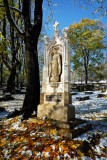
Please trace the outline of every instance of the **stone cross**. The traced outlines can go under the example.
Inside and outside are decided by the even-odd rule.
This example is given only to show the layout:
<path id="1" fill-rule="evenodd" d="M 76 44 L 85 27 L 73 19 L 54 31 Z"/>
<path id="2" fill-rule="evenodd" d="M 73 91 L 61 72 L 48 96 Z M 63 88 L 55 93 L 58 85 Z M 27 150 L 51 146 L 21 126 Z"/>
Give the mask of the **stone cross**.
<path id="1" fill-rule="evenodd" d="M 53 26 L 54 30 L 56 31 L 59 24 L 59 22 L 55 21 L 54 25 Z"/>

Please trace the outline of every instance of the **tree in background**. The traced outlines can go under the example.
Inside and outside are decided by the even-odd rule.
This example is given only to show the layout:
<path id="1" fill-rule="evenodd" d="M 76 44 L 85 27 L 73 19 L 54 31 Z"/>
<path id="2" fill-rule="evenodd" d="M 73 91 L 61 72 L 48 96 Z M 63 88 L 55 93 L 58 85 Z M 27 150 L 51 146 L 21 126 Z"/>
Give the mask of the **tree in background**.
<path id="1" fill-rule="evenodd" d="M 82 66 L 84 67 L 85 77 L 85 84 L 87 84 L 89 77 L 88 78 L 89 67 L 90 65 L 94 67 L 97 65 L 101 64 L 103 60 L 103 53 L 102 51 L 105 47 L 103 43 L 104 36 L 104 32 L 100 22 L 95 20 L 86 19 L 82 19 L 79 23 L 71 24 L 68 30 L 68 36 L 72 52 L 72 60 L 70 60 L 74 63 L 74 67 L 77 71 L 81 65 Z"/>
<path id="2" fill-rule="evenodd" d="M 91 67 L 90 65 L 89 70 L 89 80 L 94 82 L 98 82 L 97 83 L 102 80 L 104 80 L 105 77 L 104 72 L 104 68 L 103 64 L 99 65 L 94 67 L 93 66 Z"/>
<path id="3" fill-rule="evenodd" d="M 7 17 L 10 23 L 14 28 L 14 29 L 18 36 L 22 38 L 24 40 L 25 46 L 25 56 L 26 60 L 27 76 L 27 84 L 24 102 L 22 108 L 22 112 L 24 113 L 23 118 L 23 119 L 27 119 L 30 117 L 34 110 L 37 111 L 37 107 L 40 102 L 40 86 L 39 73 L 38 54 L 37 48 L 38 40 L 41 31 L 42 23 L 42 4 L 43 0 L 37 0 L 30 2 L 32 1 L 26 0 L 20 1 L 21 7 L 21 9 L 17 8 L 16 9 L 18 13 L 20 13 L 19 19 L 22 19 L 23 17 L 24 26 L 21 30 L 20 25 L 18 25 L 17 20 L 16 22 L 10 10 L 9 1 L 7 0 L 3 0 L 3 4 L 4 4 Z M 33 12 L 31 12 L 31 9 L 32 9 L 31 5 L 32 2 L 33 4 Z M 31 13 L 33 14 L 32 15 L 34 16 L 31 16 Z"/>
<path id="4" fill-rule="evenodd" d="M 106 61 L 103 65 L 104 69 L 104 78 L 107 84 L 107 59 Z"/>
<path id="5" fill-rule="evenodd" d="M 21 45 L 18 40 L 19 39 L 17 35 L 14 30 L 14 27 L 10 24 L 8 22 L 4 8 L 2 0 L 0 0 L 0 8 L 1 14 L 0 18 L 1 28 L 1 34 L 2 34 L 4 38 L 1 38 L 0 43 L 2 49 L 0 50 L 1 62 L 0 70 L 1 72 L 1 87 L 3 83 L 3 75 L 7 67 L 8 73 L 8 77 L 7 84 L 5 92 L 9 92 L 11 93 L 15 91 L 15 79 L 17 74 L 16 70 L 21 69 L 21 64 L 19 60 L 18 59 L 18 52 Z M 14 0 L 11 0 L 10 2 L 11 8 L 15 8 L 15 4 Z M 17 21 L 18 17 L 15 13 L 11 11 L 12 16 L 13 16 Z"/>

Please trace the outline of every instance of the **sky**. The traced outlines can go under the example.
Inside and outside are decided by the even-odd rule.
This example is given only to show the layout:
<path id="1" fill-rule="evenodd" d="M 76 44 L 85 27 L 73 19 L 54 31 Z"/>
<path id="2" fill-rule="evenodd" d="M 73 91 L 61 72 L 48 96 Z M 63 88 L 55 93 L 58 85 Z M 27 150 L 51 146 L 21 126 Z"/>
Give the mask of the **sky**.
<path id="1" fill-rule="evenodd" d="M 101 20 L 103 24 L 107 31 L 107 21 L 106 17 L 102 17 L 98 14 L 94 14 L 94 16 L 92 13 L 94 9 L 92 6 L 88 6 L 88 8 L 86 11 L 85 7 L 83 10 L 79 4 L 74 5 L 74 0 L 53 0 L 53 8 L 52 6 L 53 17 L 54 21 L 51 18 L 52 21 L 53 22 L 47 25 L 45 25 L 46 33 L 50 36 L 54 35 L 53 34 L 53 25 L 55 20 L 56 21 L 60 22 L 59 23 L 59 30 L 61 30 L 66 27 L 69 27 L 69 25 L 74 23 L 77 22 L 81 21 L 82 18 L 86 18 L 93 19 Z M 49 16 L 50 10 L 48 6 L 47 5 L 47 0 L 44 0 L 43 7 L 43 16 L 44 14 L 43 19 L 44 23 L 49 21 L 47 17 Z M 97 4 L 93 4 L 96 6 L 97 6 Z M 86 6 L 84 5 L 83 5 L 84 7 Z M 107 0 L 104 0 L 106 1 L 107 1 Z"/>

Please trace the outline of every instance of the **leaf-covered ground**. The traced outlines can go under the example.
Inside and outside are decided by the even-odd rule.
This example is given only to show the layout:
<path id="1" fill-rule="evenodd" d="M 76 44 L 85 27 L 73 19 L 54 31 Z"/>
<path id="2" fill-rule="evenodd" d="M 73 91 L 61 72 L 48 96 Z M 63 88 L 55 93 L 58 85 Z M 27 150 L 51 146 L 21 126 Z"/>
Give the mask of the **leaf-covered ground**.
<path id="1" fill-rule="evenodd" d="M 49 119 L 40 120 L 35 117 L 33 117 L 26 121 L 21 122 L 21 116 L 9 119 L 1 119 L 0 124 L 0 160 L 95 160 L 107 160 L 107 98 L 97 98 L 97 91 L 90 95 L 90 99 L 86 101 L 80 101 L 80 102 L 76 100 L 76 96 L 84 96 L 84 93 L 79 93 L 75 96 L 72 97 L 73 101 L 73 105 L 75 106 L 76 112 L 76 118 L 86 119 L 92 125 L 92 129 L 74 139 L 69 138 L 65 137 L 65 132 L 67 133 L 71 132 L 68 130 L 60 129 L 56 127 L 55 122 Z M 1 105 L 4 106 L 7 111 L 11 111 L 18 107 L 20 108 L 22 103 L 23 97 L 22 95 L 15 95 L 15 101 L 2 102 Z M 1 116 L 2 118 L 2 113 Z"/>
<path id="2" fill-rule="evenodd" d="M 12 118 L 7 120 L 1 121 L 0 130 L 0 137 L 1 141 L 0 146 L 0 160 L 37 160 L 43 160 L 68 160 L 73 159 L 77 160 L 82 159 L 86 160 L 89 159 L 94 159 L 99 158 L 106 159 L 107 154 L 106 156 L 107 147 L 102 146 L 100 145 L 100 141 L 101 137 L 106 136 L 105 134 L 101 135 L 98 133 L 95 134 L 86 140 L 82 141 L 83 140 L 73 140 L 69 138 L 64 137 L 63 133 L 63 129 L 59 129 L 53 126 L 52 124 L 52 120 L 42 120 L 35 118 L 30 118 L 29 120 L 21 122 L 21 116 L 18 117 Z M 59 130 L 62 130 L 62 135 L 61 133 L 59 137 Z"/>

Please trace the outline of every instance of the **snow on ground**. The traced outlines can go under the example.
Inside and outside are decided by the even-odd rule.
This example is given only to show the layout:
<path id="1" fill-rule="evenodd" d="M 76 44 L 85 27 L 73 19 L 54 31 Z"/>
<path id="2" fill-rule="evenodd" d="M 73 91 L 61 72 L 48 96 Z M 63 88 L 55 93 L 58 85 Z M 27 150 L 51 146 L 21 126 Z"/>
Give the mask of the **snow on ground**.
<path id="1" fill-rule="evenodd" d="M 99 145 L 94 147 L 94 151 L 96 151 L 100 156 L 101 152 L 101 148 L 107 148 L 107 98 L 97 98 L 97 95 L 102 92 L 98 91 L 93 91 L 93 94 L 86 95 L 85 92 L 78 92 L 77 94 L 72 96 L 72 103 L 75 107 L 76 113 L 76 118 L 81 118 L 87 120 L 89 120 L 92 125 L 92 127 L 93 129 L 87 132 L 76 138 L 74 139 L 79 140 L 85 140 L 89 141 L 93 136 L 95 133 L 96 135 L 98 134 L 103 136 L 100 139 Z M 0 106 L 5 107 L 6 111 L 7 112 L 2 112 L 0 115 L 1 118 L 5 116 L 6 116 L 7 113 L 12 111 L 15 109 L 20 109 L 22 105 L 24 97 L 24 95 L 17 94 L 12 96 L 16 99 L 12 101 L 0 102 Z M 80 96 L 88 96 L 91 98 L 88 100 L 83 101 L 79 101 L 75 98 Z M 13 127 L 14 129 L 15 127 L 21 130 L 21 127 L 19 127 L 19 121 L 18 124 L 14 124 Z M 103 158 L 104 157 L 100 158 L 96 158 L 96 160 L 104 160 L 107 158 Z M 88 160 L 88 157 L 82 157 L 83 160 Z"/>
<path id="2" fill-rule="evenodd" d="M 8 101 L 4 101 L 0 102 L 0 106 L 5 108 L 7 112 L 11 112 L 15 110 L 14 109 L 20 110 L 21 106 L 22 107 L 24 96 L 23 94 L 16 94 L 11 96 L 15 98 L 16 99 Z"/>
<path id="3" fill-rule="evenodd" d="M 93 91 L 93 94 L 85 94 L 85 92 L 77 92 L 77 94 L 76 95 L 72 95 L 72 103 L 75 107 L 76 112 L 76 116 L 77 118 L 81 118 L 89 120 L 93 123 L 97 123 L 98 125 L 100 124 L 102 125 L 103 123 L 103 127 L 106 125 L 107 121 L 107 98 L 97 98 L 97 95 L 102 92 L 98 91 Z M 13 109 L 15 109 L 19 110 L 21 107 L 23 103 L 24 95 L 18 94 L 14 94 L 16 95 L 11 95 L 16 99 L 14 100 L 8 101 L 4 101 L 0 102 L 0 106 L 3 107 L 5 107 L 6 111 L 7 112 L 2 112 L 0 115 L 0 117 L 3 117 L 7 115 L 9 111 L 10 112 L 15 110 Z M 88 100 L 83 101 L 79 101 L 75 98 L 78 97 L 82 97 L 84 96 L 88 96 L 91 98 Z"/>
<path id="4" fill-rule="evenodd" d="M 100 134 L 100 135 L 104 134 L 103 138 L 100 139 L 100 142 L 99 147 L 98 145 L 96 149 L 98 153 L 100 149 L 98 148 L 103 147 L 107 147 L 107 98 L 97 98 L 97 95 L 102 92 L 98 91 L 94 91 L 93 94 L 91 94 L 87 95 L 91 98 L 89 100 L 81 101 L 76 100 L 76 97 L 81 96 L 87 96 L 84 92 L 80 92 L 76 95 L 72 96 L 72 102 L 75 107 L 76 113 L 76 117 L 84 119 L 89 120 L 93 127 L 93 130 L 89 131 L 86 133 L 76 138 L 76 139 L 81 140 L 86 140 L 90 138 L 88 137 L 92 137 L 93 134 Z"/>
<path id="5" fill-rule="evenodd" d="M 87 95 L 91 98 L 89 100 L 81 101 L 76 100 L 76 97 L 81 96 L 87 96 L 84 92 L 80 92 L 76 94 L 78 95 L 73 95 L 72 98 L 72 103 L 75 107 L 76 113 L 76 117 L 78 118 L 82 118 L 88 120 L 90 120 L 90 124 L 91 122 L 95 128 L 93 129 L 97 129 L 99 131 L 103 132 L 107 132 L 107 98 L 97 98 L 97 95 L 102 92 L 98 91 L 94 91 L 93 94 L 91 94 Z"/>
<path id="6" fill-rule="evenodd" d="M 100 116 L 104 114 L 107 115 L 107 99 L 105 98 L 97 98 L 97 96 L 100 92 L 99 91 L 95 91 L 94 93 L 93 91 L 93 94 L 86 95 L 84 92 L 81 92 L 76 95 L 72 96 L 72 103 L 75 107 L 76 111 L 76 116 L 78 117 L 82 117 L 86 119 L 86 118 L 90 119 L 88 118 L 92 119 L 93 116 L 98 117 L 99 120 Z M 76 96 L 77 97 L 79 96 L 89 96 L 90 98 L 89 100 L 81 101 L 76 100 Z"/>

